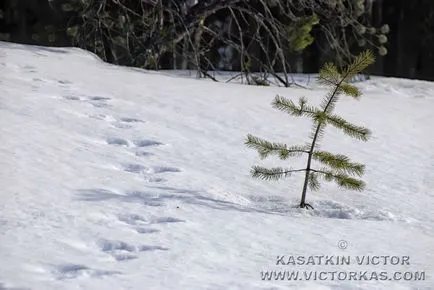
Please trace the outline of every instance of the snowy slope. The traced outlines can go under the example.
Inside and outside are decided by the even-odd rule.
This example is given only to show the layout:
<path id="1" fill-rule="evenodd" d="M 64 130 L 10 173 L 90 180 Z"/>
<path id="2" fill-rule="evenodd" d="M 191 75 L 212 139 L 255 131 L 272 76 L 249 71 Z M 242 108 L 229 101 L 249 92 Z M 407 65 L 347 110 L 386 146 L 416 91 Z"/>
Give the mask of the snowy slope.
<path id="1" fill-rule="evenodd" d="M 337 112 L 349 120 L 372 129 L 373 137 L 368 143 L 359 143 L 329 128 L 322 144 L 324 149 L 345 154 L 365 164 L 367 189 L 360 193 L 341 190 L 332 184 L 325 184 L 318 193 L 308 193 L 308 200 L 317 210 L 307 212 L 294 208 L 299 199 L 303 176 L 297 175 L 279 182 L 262 182 L 249 177 L 250 166 L 256 164 L 283 165 L 279 160 L 260 161 L 256 153 L 242 145 L 247 132 L 272 140 L 297 144 L 304 143 L 310 132 L 309 120 L 292 118 L 271 108 L 270 103 L 277 93 L 295 99 L 304 94 L 312 103 L 318 103 L 326 92 L 320 88 L 305 89 L 295 88 L 258 87 L 213 82 L 114 66 L 103 63 L 90 53 L 77 49 L 55 49 L 0 43 L 0 183 L 1 189 L 0 216 L 0 289 L 358 289 L 434 289 L 434 130 L 434 83 L 377 77 L 359 84 L 365 94 L 360 102 L 344 98 L 337 106 Z M 261 270 L 339 272 L 357 271 L 386 272 L 389 278 L 396 272 L 425 272 L 426 278 L 420 281 L 387 281 L 339 279 L 328 274 L 325 280 L 263 281 Z M 351 257 L 351 265 L 282 265 L 277 256 L 319 256 Z M 405 265 L 356 265 L 356 256 L 409 256 Z"/>

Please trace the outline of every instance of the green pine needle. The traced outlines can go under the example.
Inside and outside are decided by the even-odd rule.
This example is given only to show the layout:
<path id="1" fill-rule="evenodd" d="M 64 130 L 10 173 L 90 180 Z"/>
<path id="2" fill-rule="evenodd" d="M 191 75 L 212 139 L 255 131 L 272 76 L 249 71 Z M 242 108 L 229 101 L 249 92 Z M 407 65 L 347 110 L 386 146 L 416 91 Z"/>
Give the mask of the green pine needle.
<path id="1" fill-rule="evenodd" d="M 351 190 L 359 191 L 363 191 L 365 188 L 366 184 L 361 180 L 352 177 L 344 173 L 338 173 L 325 169 L 321 170 L 314 170 L 315 173 L 321 174 L 323 178 L 327 181 L 331 182 L 335 182 L 338 186 Z"/>
<path id="2" fill-rule="evenodd" d="M 253 166 L 251 170 L 251 173 L 252 177 L 264 180 L 278 180 L 282 178 L 287 177 L 292 173 L 294 172 L 305 171 L 304 169 L 300 170 L 296 170 L 286 169 L 279 167 L 271 168 L 267 168 L 259 166 Z"/>
<path id="3" fill-rule="evenodd" d="M 328 152 L 322 151 L 315 151 L 312 156 L 313 159 L 318 161 L 334 170 L 342 172 L 347 174 L 360 176 L 363 175 L 365 166 L 362 164 L 349 161 L 351 160 L 347 156 L 339 154 L 336 155 Z"/>
<path id="4" fill-rule="evenodd" d="M 330 115 L 332 116 L 327 116 L 327 123 L 332 125 L 337 128 L 342 130 L 345 134 L 349 135 L 349 136 L 359 140 L 366 141 L 370 138 L 371 133 L 369 129 L 360 126 L 354 125 L 348 122 L 341 117 L 340 117 L 336 115 Z"/>
<path id="5" fill-rule="evenodd" d="M 342 83 L 339 88 L 343 93 L 349 96 L 351 96 L 356 99 L 358 99 L 360 98 L 362 94 L 360 90 L 356 87 L 350 84 L 346 83 Z"/>
<path id="6" fill-rule="evenodd" d="M 366 50 L 357 56 L 353 62 L 345 69 L 343 73 L 342 73 L 345 77 L 342 81 L 347 82 L 354 78 L 355 76 L 364 70 L 375 61 L 374 53 L 370 50 Z"/>
<path id="7" fill-rule="evenodd" d="M 336 85 L 341 81 L 342 77 L 337 68 L 335 64 L 331 63 L 325 63 L 321 69 L 319 73 L 319 75 L 318 82 L 321 84 L 328 85 L 328 86 L 332 85 Z"/>
<path id="8" fill-rule="evenodd" d="M 309 187 L 312 191 L 316 191 L 320 189 L 320 183 L 318 178 L 318 174 L 315 172 L 311 172 L 309 175 L 308 183 Z"/>
<path id="9" fill-rule="evenodd" d="M 292 101 L 285 98 L 281 96 L 277 95 L 272 103 L 272 107 L 287 113 L 293 116 L 304 116 L 311 117 L 316 113 L 316 109 L 314 107 L 307 105 L 307 100 L 303 97 L 299 99 L 299 103 L 298 105 L 296 104 Z"/>
<path id="10" fill-rule="evenodd" d="M 285 160 L 290 157 L 294 157 L 299 156 L 304 153 L 308 153 L 307 149 L 302 146 L 287 146 L 286 144 L 278 143 L 273 143 L 252 135 L 248 133 L 245 143 L 245 145 L 249 147 L 257 150 L 260 156 L 260 158 L 264 159 L 270 155 L 276 155 L 280 157 L 280 159 Z"/>

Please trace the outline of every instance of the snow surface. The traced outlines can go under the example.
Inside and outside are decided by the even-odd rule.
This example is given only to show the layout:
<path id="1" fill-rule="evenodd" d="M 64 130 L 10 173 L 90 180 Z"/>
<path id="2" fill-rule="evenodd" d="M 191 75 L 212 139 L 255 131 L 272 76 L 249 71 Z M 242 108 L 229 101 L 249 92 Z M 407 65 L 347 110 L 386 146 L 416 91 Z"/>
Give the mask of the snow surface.
<path id="1" fill-rule="evenodd" d="M 302 174 L 277 182 L 263 182 L 249 177 L 251 165 L 286 165 L 278 160 L 260 160 L 255 152 L 242 144 L 247 133 L 289 144 L 303 144 L 310 133 L 310 120 L 291 117 L 273 109 L 269 104 L 277 93 L 295 100 L 304 94 L 312 104 L 320 102 L 326 90 L 311 85 L 309 89 L 247 86 L 235 83 L 220 83 L 105 64 L 92 54 L 76 48 L 48 48 L 0 43 L 0 163 L 1 200 L 0 205 L 0 289 L 338 289 L 434 289 L 434 130 L 434 83 L 388 78 L 375 78 L 357 85 L 366 93 L 360 102 L 345 98 L 338 103 L 337 112 L 354 123 L 366 126 L 373 131 L 373 138 L 367 143 L 355 141 L 328 127 L 321 148 L 346 155 L 365 164 L 367 189 L 361 193 L 342 190 L 327 182 L 318 193 L 308 193 L 307 199 L 315 208 L 314 212 L 296 209 L 302 183 Z M 261 270 L 336 271 L 386 271 L 390 276 L 396 271 L 426 271 L 426 279 L 422 281 L 357 281 L 331 279 L 311 281 L 262 281 Z M 367 255 L 410 256 L 410 265 L 302 265 L 280 265 L 277 256 L 304 256 L 323 255 L 348 256 Z M 338 247 L 339 241 L 348 242 L 345 250 Z M 295 166 L 303 164 L 303 160 L 295 159 Z"/>

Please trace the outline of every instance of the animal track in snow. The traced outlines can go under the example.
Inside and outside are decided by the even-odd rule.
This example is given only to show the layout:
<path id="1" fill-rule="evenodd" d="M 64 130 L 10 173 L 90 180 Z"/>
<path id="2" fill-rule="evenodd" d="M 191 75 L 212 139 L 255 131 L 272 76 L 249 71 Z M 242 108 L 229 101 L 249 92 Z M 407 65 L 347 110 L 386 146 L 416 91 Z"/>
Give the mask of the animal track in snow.
<path id="1" fill-rule="evenodd" d="M 147 225 L 158 224 L 171 223 L 184 222 L 186 221 L 176 218 L 164 216 L 162 217 L 155 217 L 145 218 L 142 216 L 135 214 L 123 214 L 118 216 L 118 220 L 127 224 L 135 226 L 138 225 Z"/>
<path id="2" fill-rule="evenodd" d="M 140 157 L 147 156 L 151 156 L 155 154 L 150 152 L 144 151 L 137 151 L 135 154 L 136 156 Z"/>
<path id="3" fill-rule="evenodd" d="M 66 95 L 68 96 L 63 96 L 64 99 L 69 100 L 77 101 L 78 99 L 78 101 L 82 99 L 81 98 L 77 96 L 72 96 Z"/>
<path id="4" fill-rule="evenodd" d="M 103 240 L 99 242 L 100 249 L 104 252 L 109 253 L 118 261 L 129 260 L 138 258 L 137 256 L 132 254 L 136 250 L 134 246 L 124 242 L 120 241 L 115 241 Z"/>
<path id="5" fill-rule="evenodd" d="M 144 234 L 155 233 L 160 231 L 158 229 L 150 228 L 136 228 L 137 233 Z"/>
<path id="6" fill-rule="evenodd" d="M 171 223 L 186 222 L 183 220 L 171 217 L 154 217 L 156 218 L 152 218 L 151 221 L 152 224 L 160 224 Z"/>
<path id="7" fill-rule="evenodd" d="M 94 97 L 89 97 L 88 100 L 91 101 L 107 101 L 111 99 L 107 97 L 96 96 L 92 96 Z"/>
<path id="8" fill-rule="evenodd" d="M 149 251 L 162 250 L 168 250 L 168 248 L 159 246 L 147 245 L 142 245 L 137 248 L 139 252 Z"/>
<path id="9" fill-rule="evenodd" d="M 132 128 L 133 126 L 127 123 L 119 122 L 112 122 L 114 123 L 109 124 L 113 127 L 121 129 L 125 129 Z"/>
<path id="10" fill-rule="evenodd" d="M 145 121 L 138 119 L 126 117 L 127 118 L 116 118 L 112 116 L 103 114 L 97 114 L 95 115 L 89 115 L 90 118 L 98 119 L 99 120 L 103 120 L 109 123 L 111 126 L 124 129 L 133 127 L 133 125 L 131 124 L 138 123 L 145 123 Z"/>
<path id="11" fill-rule="evenodd" d="M 112 100 L 111 99 L 107 97 L 97 96 L 91 96 L 93 97 L 88 97 L 85 101 L 91 104 L 92 106 L 97 107 L 103 107 L 101 108 L 109 107 L 108 101 Z"/>
<path id="12" fill-rule="evenodd" d="M 144 139 L 140 140 L 133 141 L 133 144 L 137 147 L 145 147 L 159 145 L 163 145 L 163 143 L 156 141 Z"/>
<path id="13" fill-rule="evenodd" d="M 139 215 L 131 214 L 124 214 L 118 216 L 118 220 L 121 222 L 133 227 L 136 232 L 140 234 L 147 234 L 159 232 L 160 230 L 153 228 L 147 227 L 145 227 L 150 225 L 149 221 L 145 218 Z"/>
<path id="14" fill-rule="evenodd" d="M 102 251 L 111 255 L 118 261 L 122 261 L 134 259 L 137 259 L 138 257 L 136 254 L 140 252 L 150 251 L 163 250 L 168 250 L 168 248 L 163 247 L 159 246 L 149 245 L 143 245 L 135 246 L 131 244 L 122 241 L 108 240 L 103 239 L 98 242 L 99 246 Z"/>
<path id="15" fill-rule="evenodd" d="M 84 96 L 78 97 L 80 96 L 75 96 L 65 95 L 67 96 L 62 96 L 64 99 L 74 101 L 80 101 L 91 104 L 92 106 L 97 107 L 109 107 L 108 101 L 112 100 L 111 99 L 111 98 L 100 96 L 89 96 L 91 97 Z"/>
<path id="16" fill-rule="evenodd" d="M 139 119 L 134 118 L 130 118 L 126 117 L 128 118 L 120 118 L 119 121 L 127 123 L 144 123 L 144 121 Z"/>
<path id="17" fill-rule="evenodd" d="M 150 176 L 152 177 L 145 176 L 144 179 L 148 182 L 154 183 L 155 181 L 155 183 L 164 182 L 166 181 L 166 179 L 158 177 L 154 177 Z"/>
<path id="18" fill-rule="evenodd" d="M 130 163 L 123 165 L 123 170 L 128 172 L 135 173 L 153 173 L 155 174 L 169 172 L 180 172 L 181 170 L 177 168 L 173 167 L 161 166 L 152 166 L 148 167 L 140 164 Z"/>
<path id="19" fill-rule="evenodd" d="M 151 146 L 164 145 L 163 143 L 156 141 L 145 139 L 130 141 L 126 139 L 115 137 L 110 137 L 105 141 L 110 145 L 114 145 L 131 147 L 135 147 L 139 148 Z"/>
<path id="20" fill-rule="evenodd" d="M 67 279 L 76 279 L 82 277 L 98 277 L 117 274 L 121 273 L 117 271 L 112 271 L 96 269 L 92 269 L 86 266 L 78 264 L 63 264 L 55 267 L 52 273 L 56 278 L 60 280 Z"/>
<path id="21" fill-rule="evenodd" d="M 148 226 L 160 224 L 169 223 L 186 222 L 183 220 L 171 217 L 152 217 L 148 219 L 136 214 L 124 214 L 118 216 L 118 220 L 133 227 L 137 233 L 142 234 L 147 234 L 159 232 L 160 230 L 152 228 Z"/>
<path id="22" fill-rule="evenodd" d="M 139 215 L 135 214 L 123 214 L 118 216 L 118 220 L 125 223 L 130 225 L 145 224 L 149 224 L 147 219 Z"/>
<path id="23" fill-rule="evenodd" d="M 144 166 L 139 164 L 126 164 L 123 166 L 123 170 L 128 172 L 135 173 L 140 173 L 147 170 L 147 167 Z"/>
<path id="24" fill-rule="evenodd" d="M 166 181 L 166 179 L 156 176 L 151 176 L 154 174 L 159 174 L 167 172 L 180 172 L 181 170 L 177 168 L 172 167 L 156 166 L 147 167 L 143 165 L 131 163 L 132 164 L 124 164 L 121 169 L 126 172 L 137 174 L 144 178 L 147 182 L 153 183 L 164 182 Z"/>
<path id="25" fill-rule="evenodd" d="M 67 85 L 72 84 L 72 82 L 67 80 L 58 80 L 57 82 L 62 85 Z"/>
<path id="26" fill-rule="evenodd" d="M 173 167 L 159 166 L 151 166 L 148 170 L 149 173 L 157 173 L 174 172 L 181 172 L 181 170 L 177 168 Z"/>
<path id="27" fill-rule="evenodd" d="M 119 221 L 124 223 L 133 227 L 136 232 L 140 234 L 150 234 L 159 232 L 161 230 L 153 229 L 155 228 L 145 227 L 145 226 L 149 225 L 149 221 L 141 216 L 132 214 L 126 214 L 124 215 L 119 215 L 118 218 Z"/>
<path id="28" fill-rule="evenodd" d="M 111 145 L 122 146 L 130 146 L 130 142 L 128 140 L 120 138 L 113 137 L 106 139 L 107 144 Z"/>

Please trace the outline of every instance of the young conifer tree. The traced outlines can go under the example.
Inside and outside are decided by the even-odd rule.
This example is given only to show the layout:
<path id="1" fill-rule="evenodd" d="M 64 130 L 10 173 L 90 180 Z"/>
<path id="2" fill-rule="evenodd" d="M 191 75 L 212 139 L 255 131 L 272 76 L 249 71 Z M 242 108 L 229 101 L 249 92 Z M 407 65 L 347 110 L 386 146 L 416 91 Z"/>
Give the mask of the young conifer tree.
<path id="1" fill-rule="evenodd" d="M 331 153 L 317 149 L 321 138 L 327 125 L 330 125 L 342 131 L 349 136 L 366 142 L 370 136 L 370 129 L 351 124 L 333 112 L 340 95 L 350 96 L 358 100 L 362 94 L 360 90 L 348 82 L 375 61 L 372 52 L 368 50 L 358 55 L 352 63 L 340 72 L 333 63 L 326 63 L 320 71 L 318 79 L 319 83 L 330 87 L 330 91 L 324 98 L 319 107 L 309 106 L 305 97 L 301 97 L 297 104 L 281 96 L 277 95 L 273 101 L 272 106 L 293 116 L 302 116 L 311 118 L 313 122 L 312 134 L 309 141 L 306 145 L 290 146 L 280 143 L 274 143 L 248 134 L 245 144 L 249 147 L 256 149 L 262 159 L 272 155 L 277 155 L 282 160 L 306 154 L 307 158 L 306 167 L 297 169 L 277 167 L 273 168 L 266 168 L 259 166 L 253 166 L 251 172 L 253 177 L 265 180 L 277 180 L 297 172 L 304 172 L 304 181 L 299 208 L 314 208 L 305 202 L 307 189 L 314 191 L 320 188 L 320 177 L 326 181 L 333 181 L 343 188 L 362 191 L 366 185 L 362 180 L 355 178 L 363 175 L 365 166 L 359 163 L 353 162 L 345 155 Z M 313 166 L 314 159 L 320 167 Z"/>

